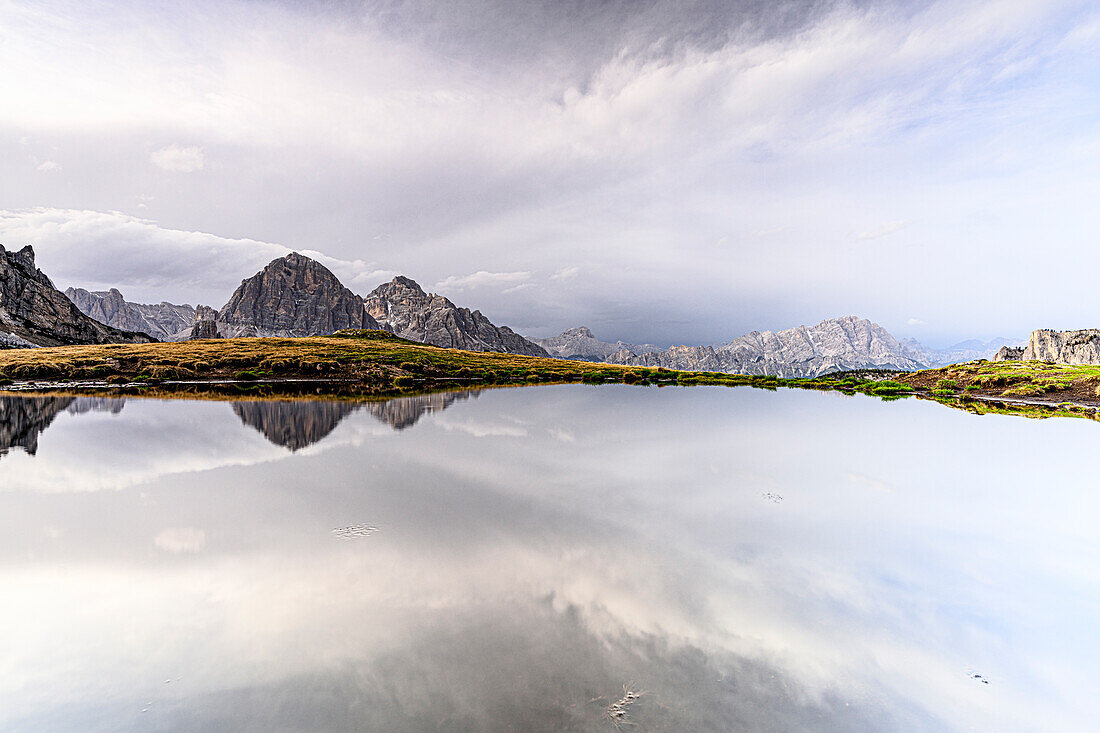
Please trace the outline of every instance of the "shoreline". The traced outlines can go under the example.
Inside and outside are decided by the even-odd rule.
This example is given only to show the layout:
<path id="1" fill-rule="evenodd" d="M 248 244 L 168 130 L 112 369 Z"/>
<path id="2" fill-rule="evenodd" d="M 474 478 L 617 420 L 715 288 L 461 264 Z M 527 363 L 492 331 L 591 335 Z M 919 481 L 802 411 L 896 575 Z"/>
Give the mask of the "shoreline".
<path id="1" fill-rule="evenodd" d="M 997 413 L 1039 418 L 1058 416 L 1100 419 L 1100 365 L 1059 365 L 1037 362 L 999 362 L 979 361 L 913 372 L 861 368 L 807 379 L 675 370 L 442 348 L 405 340 L 382 331 L 346 331 L 323 337 L 210 339 L 197 341 L 48 347 L 39 349 L 0 350 L 0 393 L 11 396 L 58 394 L 175 399 L 331 399 L 371 401 L 425 393 L 547 384 L 620 384 L 636 386 L 745 386 L 773 390 L 780 387 L 867 395 L 885 400 L 917 397 L 978 414 Z"/>

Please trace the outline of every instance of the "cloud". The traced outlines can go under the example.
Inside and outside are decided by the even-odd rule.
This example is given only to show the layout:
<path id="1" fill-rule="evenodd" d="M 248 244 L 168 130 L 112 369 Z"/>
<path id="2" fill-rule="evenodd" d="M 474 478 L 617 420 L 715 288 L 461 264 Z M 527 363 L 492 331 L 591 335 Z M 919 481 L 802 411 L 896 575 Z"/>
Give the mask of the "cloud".
<path id="1" fill-rule="evenodd" d="M 920 319 L 912 317 L 907 320 L 907 325 L 912 326 L 921 326 L 926 325 L 926 322 Z"/>
<path id="2" fill-rule="evenodd" d="M 36 170 L 44 172 L 58 171 L 62 168 L 56 161 L 48 160 L 43 162 L 36 167 Z"/>
<path id="3" fill-rule="evenodd" d="M 581 269 L 577 266 L 567 266 L 558 270 L 549 276 L 550 281 L 560 281 L 576 279 Z"/>
<path id="4" fill-rule="evenodd" d="M 203 530 L 190 527 L 167 528 L 158 533 L 154 540 L 154 544 L 157 548 L 174 554 L 185 553 L 196 553 L 202 550 L 205 545 L 206 536 Z"/>
<path id="5" fill-rule="evenodd" d="M 150 161 L 155 165 L 163 170 L 175 172 L 192 172 L 204 169 L 206 163 L 204 150 L 198 146 L 184 147 L 173 145 L 154 151 L 150 155 Z"/>
<path id="6" fill-rule="evenodd" d="M 471 419 L 438 418 L 435 423 L 441 428 L 449 432 L 462 432 L 477 438 L 492 437 L 525 437 L 528 433 L 527 428 L 521 425 L 509 424 Z"/>
<path id="7" fill-rule="evenodd" d="M 898 231 L 911 223 L 907 221 L 892 221 L 883 224 L 876 229 L 858 234 L 856 238 L 859 240 L 868 240 L 880 238 L 891 234 Z"/>
<path id="8" fill-rule="evenodd" d="M 138 194 L 156 195 L 156 204 L 141 201 L 163 226 L 321 250 L 342 261 L 384 262 L 360 282 L 397 270 L 431 283 L 478 270 L 554 273 L 578 266 L 586 274 L 571 287 L 481 288 L 477 307 L 494 308 L 494 320 L 557 332 L 581 322 L 628 341 L 705 343 L 854 310 L 880 321 L 900 322 L 919 307 L 929 320 L 979 332 L 1026 332 L 1036 322 L 1100 317 L 1048 285 L 1053 296 L 999 308 L 995 283 L 1021 278 L 1029 240 L 1057 241 L 1081 278 L 1100 260 L 1082 240 L 1097 186 L 1080 172 L 1098 161 L 1094 8 L 1079 2 L 787 2 L 781 14 L 764 2 L 531 3 L 464 0 L 448 3 L 252 3 L 230 0 L 164 13 L 145 3 L 123 3 L 109 22 L 89 4 L 0 3 L 0 55 L 6 105 L 0 106 L 0 155 L 10 155 L 22 137 L 44 159 L 63 159 L 65 176 L 29 175 L 13 166 L 0 170 L 0 188 L 10 209 L 63 202 L 78 210 L 135 212 Z M 921 212 L 922 258 L 910 262 L 890 252 L 872 260 L 845 253 L 854 238 L 887 236 L 866 211 Z M 946 255 L 989 275 L 964 290 L 933 264 Z M 150 175 L 151 150 L 174 170 L 217 168 L 218 175 Z M 1037 205 L 1054 212 L 1038 230 Z"/>
<path id="9" fill-rule="evenodd" d="M 511 286 L 502 292 L 515 291 L 522 284 L 526 284 L 532 274 L 528 271 L 502 272 L 490 272 L 482 270 L 468 275 L 458 276 L 452 275 L 436 283 L 434 287 L 441 292 L 454 291 L 461 291 L 487 287 Z"/>
<path id="10" fill-rule="evenodd" d="M 0 243 L 17 248 L 31 243 L 35 248 L 39 267 L 60 287 L 74 286 L 97 290 L 118 287 L 128 299 L 137 302 L 183 302 L 222 305 L 243 279 L 254 274 L 269 262 L 294 250 L 276 243 L 161 227 L 156 222 L 120 213 L 59 209 L 38 208 L 23 210 L 0 210 Z M 313 250 L 301 250 L 331 269 L 347 286 L 363 290 L 391 276 L 390 271 L 363 259 L 345 260 Z"/>

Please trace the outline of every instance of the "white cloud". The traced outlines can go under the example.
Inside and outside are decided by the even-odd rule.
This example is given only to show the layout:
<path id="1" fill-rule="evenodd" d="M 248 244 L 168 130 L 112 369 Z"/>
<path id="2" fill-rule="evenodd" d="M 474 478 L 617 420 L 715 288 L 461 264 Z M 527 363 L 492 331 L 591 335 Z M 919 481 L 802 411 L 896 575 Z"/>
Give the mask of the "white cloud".
<path id="1" fill-rule="evenodd" d="M 205 545 L 206 536 L 203 530 L 190 527 L 167 528 L 158 533 L 154 540 L 154 544 L 157 548 L 174 554 L 185 553 L 196 553 L 202 550 Z"/>
<path id="2" fill-rule="evenodd" d="M 449 432 L 462 432 L 477 438 L 492 437 L 525 437 L 528 433 L 527 428 L 521 425 L 466 419 L 437 418 L 435 422 L 441 428 Z"/>
<path id="3" fill-rule="evenodd" d="M 202 170 L 206 163 L 204 150 L 198 146 L 184 147 L 172 145 L 155 151 L 150 154 L 150 161 L 158 167 L 167 171 L 178 172 L 192 172 Z"/>
<path id="4" fill-rule="evenodd" d="M 38 208 L 25 210 L 0 210 L 0 243 L 18 248 L 28 244 L 34 245 L 39 266 L 62 289 L 68 285 L 99 290 L 117 286 L 130 301 L 141 302 L 168 301 L 209 304 L 219 308 L 243 279 L 252 275 L 272 260 L 290 253 L 292 249 L 280 244 L 244 238 L 228 238 L 208 233 L 165 228 L 152 221 L 114 212 Z M 312 250 L 300 250 L 330 268 L 348 287 L 366 292 L 367 287 L 387 278 L 391 272 L 365 260 L 343 260 Z"/>
<path id="5" fill-rule="evenodd" d="M 550 275 L 549 280 L 556 281 L 570 280 L 577 277 L 580 271 L 579 266 L 568 266 L 560 269 Z"/>
<path id="6" fill-rule="evenodd" d="M 883 224 L 875 229 L 858 234 L 856 238 L 859 240 L 868 240 L 875 239 L 886 236 L 898 231 L 911 223 L 907 221 L 892 221 Z"/>
<path id="7" fill-rule="evenodd" d="M 907 320 L 907 325 L 912 326 L 921 326 L 926 325 L 925 321 L 914 317 L 912 317 Z"/>
<path id="8" fill-rule="evenodd" d="M 434 287 L 441 292 L 454 291 L 460 291 L 485 287 L 494 287 L 509 286 L 508 290 L 515 290 L 520 284 L 525 283 L 531 278 L 531 273 L 527 271 L 505 272 L 491 272 L 482 270 L 471 274 L 462 276 L 452 275 L 436 283 Z"/>
<path id="9" fill-rule="evenodd" d="M 43 162 L 36 167 L 36 170 L 44 172 L 57 171 L 61 169 L 61 166 L 56 161 L 48 160 Z"/>

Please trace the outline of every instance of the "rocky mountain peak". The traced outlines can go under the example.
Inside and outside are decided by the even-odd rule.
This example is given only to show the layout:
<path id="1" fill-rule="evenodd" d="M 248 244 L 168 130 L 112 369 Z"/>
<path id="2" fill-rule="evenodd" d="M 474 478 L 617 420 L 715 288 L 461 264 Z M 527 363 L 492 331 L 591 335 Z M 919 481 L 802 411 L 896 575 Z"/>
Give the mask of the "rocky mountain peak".
<path id="1" fill-rule="evenodd" d="M 456 348 L 477 351 L 493 351 L 545 357 L 548 353 L 536 344 L 520 336 L 509 328 L 495 326 L 481 312 L 459 307 L 441 295 L 429 295 L 413 280 L 404 276 L 396 276 L 391 282 L 380 285 L 363 299 L 369 314 L 389 330 L 401 337 L 446 348 Z"/>
<path id="2" fill-rule="evenodd" d="M 330 270 L 315 260 L 296 252 L 274 260 L 253 276 L 244 280 L 217 315 L 218 330 L 225 336 L 263 336 L 296 337 L 329 334 L 341 329 L 376 329 L 380 326 L 368 313 L 362 300 L 342 284 Z"/>
<path id="3" fill-rule="evenodd" d="M 48 277 L 35 267 L 34 249 L 29 245 L 16 252 L 10 252 L 0 245 L 0 346 L 25 345 L 52 346 L 68 344 L 146 342 L 154 339 L 143 334 L 128 332 L 112 328 L 89 317 L 80 311 L 72 301 L 56 289 Z"/>

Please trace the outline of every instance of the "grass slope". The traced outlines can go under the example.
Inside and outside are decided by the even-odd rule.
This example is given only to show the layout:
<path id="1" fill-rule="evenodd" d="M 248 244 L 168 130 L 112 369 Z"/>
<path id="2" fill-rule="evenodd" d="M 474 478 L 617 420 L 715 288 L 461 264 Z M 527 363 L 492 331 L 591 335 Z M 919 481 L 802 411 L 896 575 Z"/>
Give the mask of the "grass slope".
<path id="1" fill-rule="evenodd" d="M 862 371 L 805 379 L 681 371 L 440 348 L 402 339 L 386 332 L 354 330 L 323 337 L 215 339 L 169 343 L 88 345 L 0 351 L 0 384 L 13 385 L 12 389 L 43 391 L 72 390 L 171 396 L 217 397 L 221 393 L 313 395 L 319 392 L 359 397 L 449 389 L 553 383 L 753 386 L 770 390 L 782 387 L 860 393 L 888 400 L 917 395 L 982 414 L 994 412 L 1040 417 L 1055 415 L 1094 417 L 1100 400 L 1100 366 L 1070 366 L 1028 362 L 976 362 L 911 373 Z"/>

